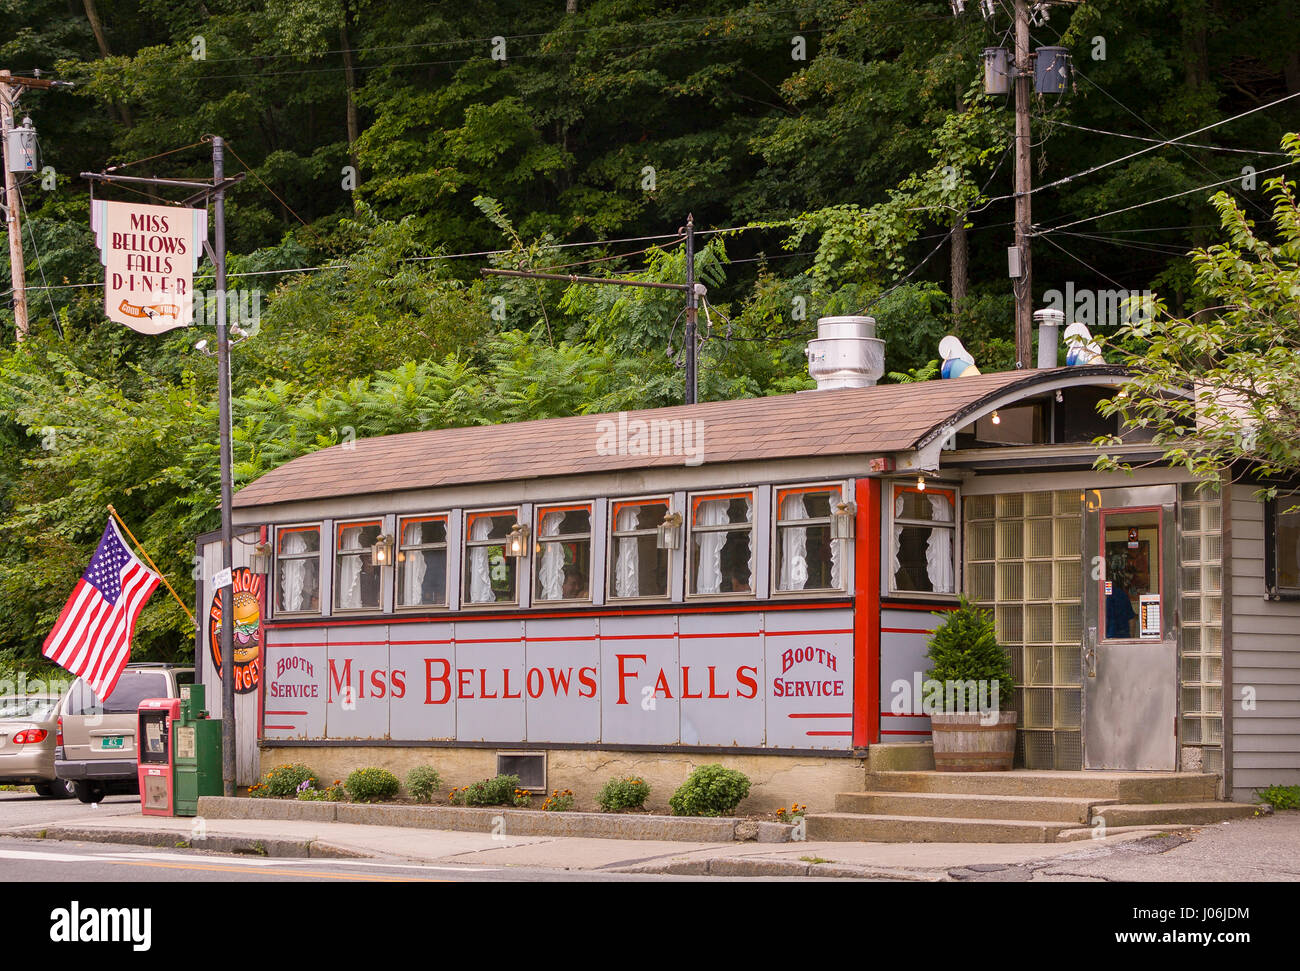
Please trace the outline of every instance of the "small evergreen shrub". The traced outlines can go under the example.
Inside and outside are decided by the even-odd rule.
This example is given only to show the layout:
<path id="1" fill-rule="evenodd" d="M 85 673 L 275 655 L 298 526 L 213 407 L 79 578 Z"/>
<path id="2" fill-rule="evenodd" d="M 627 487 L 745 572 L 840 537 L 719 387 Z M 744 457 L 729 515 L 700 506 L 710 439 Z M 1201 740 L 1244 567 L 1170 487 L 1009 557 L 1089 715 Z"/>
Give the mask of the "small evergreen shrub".
<path id="1" fill-rule="evenodd" d="M 311 769 L 303 763 L 293 763 L 276 766 L 265 775 L 259 784 L 250 789 L 249 795 L 256 797 L 265 797 L 284 798 L 295 797 L 304 782 L 309 783 L 309 788 L 316 788 L 319 784 L 319 779 Z"/>
<path id="2" fill-rule="evenodd" d="M 723 816 L 732 814 L 740 802 L 749 795 L 751 783 L 747 776 L 739 771 L 728 769 L 719 764 L 711 764 L 696 768 L 681 787 L 675 791 L 669 802 L 673 815 L 682 816 Z"/>
<path id="3" fill-rule="evenodd" d="M 442 781 L 438 772 L 430 766 L 418 766 L 410 771 L 406 778 L 405 787 L 410 797 L 418 802 L 429 803 L 442 787 Z"/>
<path id="4" fill-rule="evenodd" d="M 375 802 L 391 800 L 396 796 L 400 788 L 400 782 L 394 774 L 384 769 L 369 767 L 356 770 L 348 776 L 345 786 L 349 796 L 355 802 Z"/>
<path id="5" fill-rule="evenodd" d="M 991 615 L 962 596 L 957 610 L 944 614 L 945 619 L 932 633 L 927 654 L 932 666 L 927 673 L 922 702 L 926 712 L 949 713 L 1012 710 L 1014 686 L 1009 655 L 997 642 L 996 632 Z M 996 703 L 993 696 L 994 684 L 997 690 Z"/>
<path id="6" fill-rule="evenodd" d="M 597 796 L 597 803 L 603 812 L 618 812 L 634 809 L 643 809 L 651 788 L 640 777 L 626 777 L 619 779 L 610 779 Z"/>
<path id="7" fill-rule="evenodd" d="M 453 789 L 448 799 L 453 805 L 466 806 L 527 805 L 532 796 L 520 788 L 520 779 L 513 775 L 499 775 L 494 778 L 480 781 L 469 786 Z"/>

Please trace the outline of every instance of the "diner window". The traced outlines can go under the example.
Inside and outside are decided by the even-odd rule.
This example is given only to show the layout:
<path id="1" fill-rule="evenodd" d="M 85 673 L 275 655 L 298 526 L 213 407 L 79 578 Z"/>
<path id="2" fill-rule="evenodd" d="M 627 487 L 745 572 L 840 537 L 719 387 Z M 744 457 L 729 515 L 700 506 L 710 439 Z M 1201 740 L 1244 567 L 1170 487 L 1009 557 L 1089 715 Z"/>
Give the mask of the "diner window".
<path id="1" fill-rule="evenodd" d="M 466 605 L 517 602 L 517 558 L 506 555 L 506 540 L 517 521 L 517 510 L 468 513 L 464 583 Z"/>
<path id="2" fill-rule="evenodd" d="M 611 527 L 610 594 L 613 599 L 664 598 L 668 596 L 669 563 L 670 551 L 658 547 L 658 529 L 669 512 L 669 498 L 661 498 L 615 502 L 611 504 Z"/>
<path id="3" fill-rule="evenodd" d="M 381 605 L 381 589 L 382 567 L 373 565 L 372 549 L 382 532 L 381 520 L 363 522 L 341 523 L 337 526 L 336 564 L 334 580 L 334 605 L 337 610 L 378 610 Z"/>
<path id="4" fill-rule="evenodd" d="M 943 489 L 895 486 L 893 491 L 891 543 L 892 555 L 890 588 L 892 592 L 955 594 L 955 492 Z"/>
<path id="5" fill-rule="evenodd" d="M 539 507 L 537 514 L 537 546 L 535 600 L 548 602 L 559 601 L 589 601 L 591 569 L 591 505 L 585 504 L 548 507 Z"/>
<path id="6" fill-rule="evenodd" d="M 285 526 L 277 529 L 276 585 L 276 613 L 320 613 L 320 526 Z"/>
<path id="7" fill-rule="evenodd" d="M 815 591 L 843 589 L 842 544 L 831 536 L 831 518 L 834 505 L 843 500 L 839 486 L 810 486 L 776 490 L 777 524 L 777 591 Z"/>
<path id="8" fill-rule="evenodd" d="M 1300 600 L 1300 492 L 1279 492 L 1277 498 L 1265 502 L 1265 573 L 1266 597 L 1276 600 Z"/>
<path id="9" fill-rule="evenodd" d="M 397 606 L 402 607 L 447 605 L 447 516 L 440 515 L 404 518 L 399 522 L 399 549 L 397 555 Z"/>
<path id="10" fill-rule="evenodd" d="M 692 514 L 690 526 L 691 593 L 697 595 L 738 594 L 752 594 L 754 569 L 753 518 L 753 495 L 749 492 L 692 497 Z"/>

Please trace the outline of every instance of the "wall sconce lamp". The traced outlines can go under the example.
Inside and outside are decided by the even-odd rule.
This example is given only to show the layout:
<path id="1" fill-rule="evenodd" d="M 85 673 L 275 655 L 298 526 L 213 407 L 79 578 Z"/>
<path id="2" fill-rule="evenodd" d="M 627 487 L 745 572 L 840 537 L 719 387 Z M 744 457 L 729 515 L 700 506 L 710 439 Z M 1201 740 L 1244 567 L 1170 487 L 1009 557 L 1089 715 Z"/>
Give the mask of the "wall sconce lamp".
<path id="1" fill-rule="evenodd" d="M 249 569 L 252 574 L 269 574 L 271 569 L 271 560 L 272 548 L 269 543 L 257 543 L 249 557 Z"/>
<path id="2" fill-rule="evenodd" d="M 657 548 L 671 550 L 679 549 L 681 542 L 681 529 L 683 520 L 681 514 L 676 512 L 671 512 L 666 514 L 663 521 L 657 528 Z"/>
<path id="3" fill-rule="evenodd" d="M 515 523 L 507 537 L 505 550 L 507 557 L 520 558 L 527 556 L 529 541 L 529 527 L 525 524 Z"/>
<path id="4" fill-rule="evenodd" d="M 391 566 L 393 562 L 393 538 L 386 534 L 382 534 L 376 538 L 375 543 L 371 550 L 372 557 L 371 561 L 373 566 L 381 567 L 386 566 Z"/>
<path id="5" fill-rule="evenodd" d="M 835 504 L 831 518 L 831 539 L 854 539 L 854 528 L 856 509 L 855 503 L 851 501 L 843 501 Z"/>

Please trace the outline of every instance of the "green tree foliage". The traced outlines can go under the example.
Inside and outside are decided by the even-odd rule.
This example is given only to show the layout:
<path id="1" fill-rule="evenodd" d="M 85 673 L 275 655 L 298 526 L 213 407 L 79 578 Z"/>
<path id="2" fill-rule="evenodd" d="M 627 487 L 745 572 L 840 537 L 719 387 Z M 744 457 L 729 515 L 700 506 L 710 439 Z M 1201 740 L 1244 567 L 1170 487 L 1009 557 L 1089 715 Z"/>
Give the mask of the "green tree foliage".
<path id="1" fill-rule="evenodd" d="M 939 616 L 944 618 L 931 636 L 926 657 L 932 662 L 925 679 L 936 681 L 944 686 L 944 712 L 980 712 L 992 705 L 1004 709 L 1011 709 L 1014 685 L 1008 653 L 998 644 L 991 614 L 975 606 L 962 596 L 958 609 Z M 993 694 L 993 685 L 997 688 L 996 703 Z M 976 685 L 973 692 L 969 686 L 972 682 Z"/>

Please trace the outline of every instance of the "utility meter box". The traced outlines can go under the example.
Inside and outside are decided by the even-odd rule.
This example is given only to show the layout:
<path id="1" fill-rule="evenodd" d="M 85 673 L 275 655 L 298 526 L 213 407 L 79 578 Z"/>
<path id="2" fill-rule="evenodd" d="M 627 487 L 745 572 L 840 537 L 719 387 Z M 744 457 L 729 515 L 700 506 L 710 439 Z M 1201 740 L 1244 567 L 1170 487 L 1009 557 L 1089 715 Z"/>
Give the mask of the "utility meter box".
<path id="1" fill-rule="evenodd" d="M 12 127 L 7 134 L 5 149 L 5 156 L 10 171 L 17 173 L 31 173 L 36 171 L 37 158 L 36 133 L 34 127 Z"/>
<path id="2" fill-rule="evenodd" d="M 137 744 L 138 758 L 138 779 L 142 813 L 146 815 L 174 816 L 174 796 L 172 726 L 180 718 L 180 700 L 173 698 L 143 699 L 138 706 Z"/>
<path id="3" fill-rule="evenodd" d="M 210 719 L 205 709 L 205 690 L 202 684 L 188 684 L 180 687 L 181 697 L 178 701 L 178 718 L 173 727 L 175 812 L 176 816 L 196 816 L 200 796 L 218 796 L 223 794 L 222 759 L 222 724 L 220 720 Z"/>

